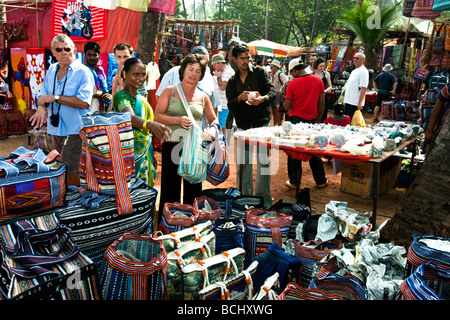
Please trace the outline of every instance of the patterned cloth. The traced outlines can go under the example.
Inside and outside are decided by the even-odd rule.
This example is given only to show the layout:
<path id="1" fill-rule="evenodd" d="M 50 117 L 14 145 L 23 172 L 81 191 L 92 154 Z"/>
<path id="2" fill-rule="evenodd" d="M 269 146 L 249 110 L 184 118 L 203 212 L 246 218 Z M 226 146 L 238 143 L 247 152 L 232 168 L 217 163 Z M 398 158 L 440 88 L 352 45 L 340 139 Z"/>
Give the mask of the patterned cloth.
<path id="1" fill-rule="evenodd" d="M 136 177 L 144 181 L 147 185 L 152 186 L 154 185 L 154 181 L 156 174 L 156 170 L 153 164 L 154 158 L 153 154 L 152 135 L 146 130 L 133 128 L 134 138 L 135 165 Z M 146 100 L 142 96 L 138 94 L 135 100 L 124 90 L 120 90 L 114 97 L 113 104 L 116 111 L 124 112 L 127 107 L 131 107 L 136 115 L 147 120 L 153 121 L 154 117 L 152 109 Z"/>

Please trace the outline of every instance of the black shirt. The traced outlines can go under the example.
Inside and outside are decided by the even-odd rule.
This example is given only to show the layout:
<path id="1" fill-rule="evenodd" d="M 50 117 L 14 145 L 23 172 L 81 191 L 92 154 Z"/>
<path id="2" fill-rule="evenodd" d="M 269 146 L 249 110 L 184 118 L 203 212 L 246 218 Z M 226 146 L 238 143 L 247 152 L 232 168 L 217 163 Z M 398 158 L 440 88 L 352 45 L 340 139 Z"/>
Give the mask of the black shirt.
<path id="1" fill-rule="evenodd" d="M 260 67 L 254 67 L 250 65 L 248 70 L 248 74 L 243 84 L 241 80 L 239 70 L 233 75 L 228 82 L 226 90 L 226 94 L 228 102 L 228 107 L 230 111 L 234 111 L 235 118 L 237 127 L 244 130 L 268 125 L 271 118 L 271 113 L 270 108 L 271 102 L 275 100 L 277 94 L 265 69 Z M 261 96 L 265 96 L 266 101 L 257 106 L 248 105 L 245 101 L 238 102 L 236 98 L 244 91 L 258 91 Z"/>

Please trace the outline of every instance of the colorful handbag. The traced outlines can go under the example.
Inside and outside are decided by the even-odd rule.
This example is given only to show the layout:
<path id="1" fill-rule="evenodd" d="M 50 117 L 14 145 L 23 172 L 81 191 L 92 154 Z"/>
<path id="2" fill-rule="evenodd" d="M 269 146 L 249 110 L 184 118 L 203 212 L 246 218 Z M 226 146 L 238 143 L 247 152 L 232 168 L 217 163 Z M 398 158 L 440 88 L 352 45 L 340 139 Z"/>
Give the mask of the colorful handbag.
<path id="1" fill-rule="evenodd" d="M 232 249 L 237 247 L 244 248 L 245 231 L 245 227 L 243 222 L 240 218 L 234 217 L 229 217 L 219 216 L 214 222 L 212 229 L 216 236 L 216 254 Z"/>
<path id="2" fill-rule="evenodd" d="M 231 300 L 235 301 L 244 300 L 252 300 L 254 295 L 253 278 L 258 266 L 258 262 L 254 261 L 246 270 L 244 270 L 237 276 L 224 282 L 217 282 L 208 286 L 200 291 L 194 299 L 201 300 Z"/>
<path id="3" fill-rule="evenodd" d="M 437 11 L 446 11 L 450 10 L 450 5 L 449 1 L 445 0 L 434 0 L 433 3 L 432 10 Z"/>
<path id="4" fill-rule="evenodd" d="M 23 116 L 21 112 L 19 111 L 8 111 L 7 114 L 7 130 L 9 135 L 21 135 L 25 134 L 25 126 Z"/>
<path id="5" fill-rule="evenodd" d="M 241 195 L 243 196 L 238 196 L 232 200 L 232 207 L 231 212 L 232 216 L 239 217 L 237 218 L 245 219 L 246 217 L 246 211 L 253 208 L 263 208 L 264 206 L 264 198 L 259 196 L 255 196 Z"/>
<path id="6" fill-rule="evenodd" d="M 241 193 L 238 189 L 231 187 L 227 188 L 215 188 L 202 190 L 201 194 L 213 199 L 218 203 L 223 214 L 228 217 L 231 216 L 232 200 L 241 195 Z"/>
<path id="7" fill-rule="evenodd" d="M 336 295 L 341 296 L 343 300 L 368 300 L 368 293 L 366 289 L 356 277 L 350 276 L 343 276 L 333 273 L 329 273 L 326 277 L 321 279 L 313 278 L 309 286 L 309 289 L 316 288 L 321 290 L 325 293 L 329 295 Z"/>
<path id="8" fill-rule="evenodd" d="M 123 215 L 118 214 L 115 196 L 111 195 L 101 195 L 94 192 L 73 186 L 69 186 L 66 195 L 67 207 L 57 209 L 53 211 L 58 215 L 61 225 L 72 229 L 71 237 L 83 251 L 92 250 L 96 248 L 103 248 L 103 250 L 117 239 L 126 231 L 132 231 L 138 233 L 146 232 L 151 233 L 153 217 L 153 211 L 157 195 L 157 190 L 147 185 L 141 180 L 137 179 L 130 189 L 130 196 L 133 206 L 133 211 L 131 214 Z"/>
<path id="9" fill-rule="evenodd" d="M 13 152 L 7 157 L 0 158 L 0 220 L 8 219 L 15 215 L 22 215 L 57 207 L 64 206 L 64 201 L 66 190 L 65 180 L 66 174 L 66 164 L 57 159 L 59 154 L 55 151 L 45 155 L 42 149 L 30 150 L 22 146 Z"/>
<path id="10" fill-rule="evenodd" d="M 153 238 L 156 240 L 161 241 L 166 251 L 166 252 L 170 252 L 181 247 L 183 245 L 198 238 L 206 235 L 210 233 L 211 227 L 211 221 L 208 221 L 180 231 L 174 232 L 168 234 L 164 234 L 160 231 L 158 231 L 153 234 Z"/>
<path id="11" fill-rule="evenodd" d="M 414 238 L 412 243 L 408 249 L 407 256 L 407 261 L 405 270 L 407 276 L 411 275 L 420 265 L 427 263 L 432 260 L 436 262 L 439 267 L 450 269 L 450 253 L 443 248 L 446 246 L 441 246 L 442 250 L 434 244 L 450 245 L 450 238 L 444 238 L 438 237 L 431 233 L 428 233 L 422 236 L 416 234 L 412 237 Z"/>
<path id="12" fill-rule="evenodd" d="M 309 206 L 305 204 L 301 203 L 294 203 L 296 204 L 288 203 L 284 203 L 280 200 L 269 208 L 269 211 L 276 210 L 274 211 L 281 212 L 293 216 L 293 219 L 288 238 L 292 239 L 296 239 L 296 229 L 299 224 L 305 222 L 310 216 L 311 210 Z"/>
<path id="13" fill-rule="evenodd" d="M 187 204 L 173 203 L 165 202 L 160 224 L 160 230 L 165 234 L 171 233 L 185 229 L 191 227 L 197 223 L 198 218 L 199 214 L 192 206 Z"/>
<path id="14" fill-rule="evenodd" d="M 408 277 L 402 282 L 397 296 L 397 300 L 446 300 L 450 299 L 450 269 L 442 267 L 435 261 L 429 261 L 429 262 L 422 264 Z"/>
<path id="15" fill-rule="evenodd" d="M 167 253 L 168 266 L 167 283 L 168 293 L 169 299 L 181 299 L 182 288 L 180 286 L 182 283 L 182 268 L 191 263 L 211 257 L 215 254 L 215 234 L 212 232 L 205 236 L 196 238 L 195 240 L 185 244 L 179 248 Z"/>
<path id="16" fill-rule="evenodd" d="M 52 136 L 47 133 L 47 127 L 42 127 L 40 128 L 34 128 L 30 133 L 33 138 L 33 148 L 35 149 L 39 148 L 47 152 L 49 152 L 54 149 Z"/>
<path id="17" fill-rule="evenodd" d="M 294 282 L 290 282 L 286 287 L 284 291 L 278 296 L 278 300 L 342 300 L 342 296 L 327 294 L 321 290 L 316 288 L 307 289 L 298 284 Z"/>
<path id="18" fill-rule="evenodd" d="M 306 289 L 310 284 L 316 263 L 320 261 L 325 257 L 332 251 L 342 248 L 342 241 L 335 239 L 323 242 L 318 240 L 313 240 L 306 242 L 301 242 L 296 239 L 293 240 L 295 254 L 296 258 L 300 260 L 301 264 L 301 283 Z"/>
<path id="19" fill-rule="evenodd" d="M 0 226 L 0 274 L 3 278 L 0 282 L 0 295 L 9 300 L 29 299 L 38 300 L 99 300 L 97 269 L 93 262 L 85 255 L 79 249 L 70 237 L 70 229 L 60 226 L 56 214 L 38 214 L 21 219 L 10 220 Z"/>
<path id="20" fill-rule="evenodd" d="M 182 298 L 185 300 L 191 300 L 198 292 L 212 284 L 219 282 L 223 282 L 239 275 L 243 270 L 245 255 L 245 250 L 241 248 L 235 248 L 230 250 L 203 260 L 198 261 L 187 265 L 182 268 L 182 272 L 183 276 L 179 285 L 182 289 Z"/>
<path id="21" fill-rule="evenodd" d="M 201 196 L 194 199 L 193 207 L 198 213 L 198 223 L 202 222 L 206 220 L 215 220 L 220 216 L 222 215 L 219 204 L 214 200 L 205 196 Z"/>
<path id="22" fill-rule="evenodd" d="M 83 127 L 79 133 L 82 140 L 82 150 L 80 162 L 80 177 L 81 185 L 88 190 L 96 192 L 100 194 L 111 194 L 116 196 L 117 206 L 119 214 L 128 214 L 132 212 L 132 205 L 129 192 L 129 188 L 135 181 L 134 138 L 130 114 L 126 112 L 111 112 L 103 113 L 97 112 L 87 114 L 82 117 Z"/>
<path id="23" fill-rule="evenodd" d="M 203 132 L 195 120 L 190 109 L 181 87 L 179 83 L 176 87 L 183 105 L 188 116 L 192 121 L 192 123 L 185 138 L 184 139 L 182 153 L 177 173 L 186 180 L 192 184 L 201 183 L 206 179 L 207 173 L 208 152 L 203 145 Z"/>
<path id="24" fill-rule="evenodd" d="M 213 123 L 216 127 L 216 133 L 215 140 L 210 143 L 208 153 L 209 155 L 206 180 L 212 184 L 212 185 L 216 186 L 225 181 L 229 177 L 230 171 L 227 159 L 228 158 L 227 145 L 226 139 L 222 132 L 219 124 Z"/>
<path id="25" fill-rule="evenodd" d="M 122 236 L 108 247 L 104 254 L 104 262 L 102 266 L 100 284 L 104 300 L 161 300 L 167 298 L 166 276 L 167 274 L 167 254 L 162 243 L 153 239 L 149 234 L 139 234 L 132 232 L 125 232 Z"/>
<path id="26" fill-rule="evenodd" d="M 249 209 L 247 211 L 245 221 L 247 233 L 246 248 L 248 263 L 250 263 L 258 256 L 265 252 L 274 241 L 281 247 L 288 237 L 293 217 L 283 213 L 279 213 L 275 211 L 267 211 L 263 209 Z"/>
<path id="27" fill-rule="evenodd" d="M 416 0 L 411 15 L 413 17 L 432 20 L 437 18 L 440 17 L 441 13 L 440 11 L 434 11 L 433 8 L 433 4 L 435 0 Z"/>
<path id="28" fill-rule="evenodd" d="M 425 65 L 425 66 L 418 68 L 415 72 L 413 76 L 413 78 L 414 78 L 421 81 L 428 81 L 430 75 L 430 71 L 428 65 Z"/>

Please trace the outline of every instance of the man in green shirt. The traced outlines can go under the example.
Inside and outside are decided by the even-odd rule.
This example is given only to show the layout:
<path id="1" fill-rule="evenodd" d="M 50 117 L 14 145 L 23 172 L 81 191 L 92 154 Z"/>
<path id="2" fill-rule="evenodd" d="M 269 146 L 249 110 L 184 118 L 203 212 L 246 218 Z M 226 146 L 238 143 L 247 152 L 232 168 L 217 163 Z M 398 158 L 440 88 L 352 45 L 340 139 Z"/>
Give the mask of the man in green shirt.
<path id="1" fill-rule="evenodd" d="M 230 78 L 227 85 L 226 92 L 229 110 L 234 113 L 237 128 L 243 130 L 260 127 L 269 126 L 271 118 L 270 104 L 276 99 L 276 92 L 273 86 L 266 70 L 260 67 L 253 67 L 249 62 L 250 58 L 249 49 L 245 44 L 239 44 L 233 48 L 232 52 L 233 60 L 237 66 L 237 70 L 234 76 Z M 253 195 L 253 174 L 252 163 L 254 148 L 247 144 L 237 143 L 237 186 L 244 195 Z M 263 197 L 266 209 L 272 205 L 272 200 L 270 192 L 270 168 L 269 151 L 267 147 L 262 147 L 258 146 L 256 159 L 257 165 L 257 171 L 255 195 Z"/>

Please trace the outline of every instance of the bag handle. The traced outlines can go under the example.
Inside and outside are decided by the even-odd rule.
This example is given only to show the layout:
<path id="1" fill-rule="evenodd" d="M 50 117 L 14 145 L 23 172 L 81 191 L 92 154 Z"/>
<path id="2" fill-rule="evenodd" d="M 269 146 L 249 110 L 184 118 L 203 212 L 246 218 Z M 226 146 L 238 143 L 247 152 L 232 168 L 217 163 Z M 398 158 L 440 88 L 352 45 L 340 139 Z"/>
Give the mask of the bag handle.
<path id="1" fill-rule="evenodd" d="M 248 288 L 248 300 L 252 300 L 253 298 L 253 291 L 254 289 L 253 284 L 253 280 L 250 273 L 246 270 L 243 270 L 242 272 L 245 278 L 245 282 Z"/>
<path id="2" fill-rule="evenodd" d="M 177 91 L 179 95 L 183 105 L 188 116 L 193 122 L 193 124 L 197 127 L 200 132 L 202 132 L 201 128 L 200 128 L 195 119 L 189 107 L 188 103 L 181 86 L 181 83 L 178 83 L 176 86 Z"/>

